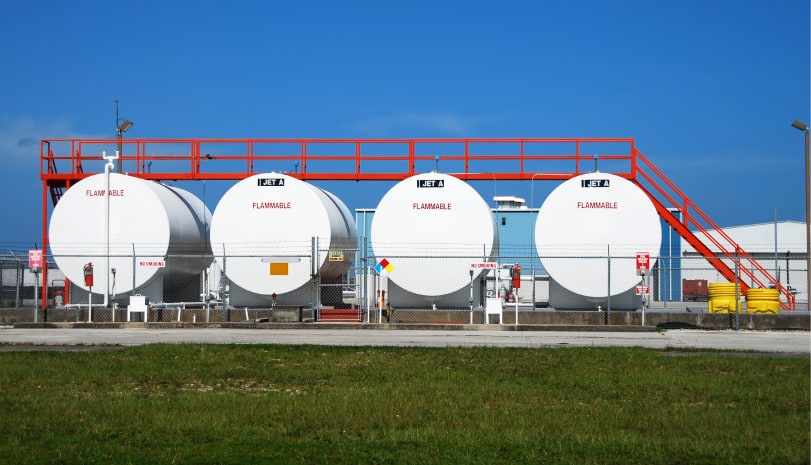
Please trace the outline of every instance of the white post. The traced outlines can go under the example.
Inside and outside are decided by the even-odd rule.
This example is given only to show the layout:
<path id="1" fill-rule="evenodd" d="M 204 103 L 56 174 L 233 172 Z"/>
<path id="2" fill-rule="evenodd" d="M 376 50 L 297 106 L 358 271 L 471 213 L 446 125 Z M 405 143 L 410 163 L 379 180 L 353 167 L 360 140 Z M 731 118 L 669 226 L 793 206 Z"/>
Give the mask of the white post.
<path id="1" fill-rule="evenodd" d="M 39 284 L 38 277 L 39 273 L 37 269 L 34 269 L 35 279 L 35 288 L 34 286 L 35 301 L 33 319 L 34 323 L 37 323 L 38 317 L 37 313 L 38 313 L 39 300 L 38 296 L 38 292 Z"/>
<path id="2" fill-rule="evenodd" d="M 474 292 L 473 285 L 473 278 L 474 272 L 472 268 L 469 272 L 470 276 L 470 285 L 469 308 L 469 324 L 472 325 L 473 323 L 473 290 Z"/>
<path id="3" fill-rule="evenodd" d="M 495 296 L 499 298 L 501 297 L 500 291 L 501 279 L 501 269 L 497 267 L 495 271 Z"/>

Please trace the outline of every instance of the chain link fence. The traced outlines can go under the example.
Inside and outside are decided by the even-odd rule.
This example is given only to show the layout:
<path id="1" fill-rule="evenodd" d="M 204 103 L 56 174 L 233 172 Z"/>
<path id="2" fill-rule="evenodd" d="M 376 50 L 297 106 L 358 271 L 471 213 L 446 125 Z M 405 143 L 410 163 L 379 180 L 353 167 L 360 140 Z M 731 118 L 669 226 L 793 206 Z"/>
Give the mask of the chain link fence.
<path id="1" fill-rule="evenodd" d="M 37 274 L 28 269 L 28 257 L 10 253 L 0 257 L 0 324 L 76 322 L 273 323 L 318 321 L 392 324 L 507 324 L 577 326 L 600 325 L 658 326 L 663 328 L 810 330 L 804 256 L 782 258 L 771 273 L 780 276 L 780 283 L 795 294 L 794 309 L 770 309 L 790 305 L 784 296 L 754 307 L 747 294 L 711 296 L 712 283 L 730 283 L 702 257 L 660 257 L 646 276 L 637 275 L 635 257 L 539 257 L 512 251 L 493 260 L 478 256 L 385 257 L 388 266 L 381 267 L 384 258 L 371 256 L 366 250 L 319 250 L 315 264 L 352 256 L 351 262 L 342 263 L 346 272 L 327 277 L 312 269 L 313 256 L 286 257 L 288 278 L 300 264 L 305 269 L 294 292 L 279 292 L 279 295 L 248 292 L 237 281 L 229 278 L 229 257 L 222 257 L 223 268 L 212 257 L 169 255 L 164 257 L 112 256 L 109 263 L 95 263 L 93 288 L 71 281 L 66 275 L 76 276 L 77 270 L 59 270 L 53 257 L 46 257 L 47 269 Z M 553 279 L 540 263 L 557 263 Z M 76 255 L 74 268 L 93 258 Z M 754 285 L 741 275 L 738 289 Z M 711 305 L 726 298 L 723 310 Z M 232 259 L 231 278 L 235 278 L 236 259 Z M 514 266 L 521 266 L 520 277 L 513 276 Z M 273 257 L 250 257 L 275 263 Z"/>

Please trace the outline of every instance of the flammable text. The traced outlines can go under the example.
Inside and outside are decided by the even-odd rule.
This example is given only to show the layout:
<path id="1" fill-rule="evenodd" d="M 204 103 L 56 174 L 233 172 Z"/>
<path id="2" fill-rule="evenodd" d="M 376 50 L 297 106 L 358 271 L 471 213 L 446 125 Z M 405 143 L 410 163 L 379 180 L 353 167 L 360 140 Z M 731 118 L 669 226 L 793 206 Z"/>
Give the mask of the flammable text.
<path id="1" fill-rule="evenodd" d="M 608 201 L 609 202 L 577 202 L 577 209 L 618 209 L 618 202 L 616 201 L 612 202 Z"/>
<path id="2" fill-rule="evenodd" d="M 422 209 L 431 210 L 452 210 L 452 203 L 412 203 L 412 210 L 424 210 Z"/>
<path id="3" fill-rule="evenodd" d="M 87 197 L 98 196 L 105 196 L 106 191 L 105 189 L 95 190 L 88 189 L 84 192 Z M 110 197 L 119 196 L 124 196 L 124 189 L 110 189 Z"/>
<path id="4" fill-rule="evenodd" d="M 288 201 L 286 202 L 252 202 L 252 209 L 291 209 L 292 202 Z"/>

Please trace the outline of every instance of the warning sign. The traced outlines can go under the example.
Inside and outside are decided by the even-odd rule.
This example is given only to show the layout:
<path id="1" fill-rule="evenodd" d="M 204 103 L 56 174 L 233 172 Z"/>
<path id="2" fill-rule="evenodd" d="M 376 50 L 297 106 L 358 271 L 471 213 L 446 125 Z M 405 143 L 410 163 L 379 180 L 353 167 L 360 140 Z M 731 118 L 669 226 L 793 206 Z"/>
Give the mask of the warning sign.
<path id="1" fill-rule="evenodd" d="M 498 264 L 494 262 L 474 262 L 476 263 L 471 263 L 470 269 L 474 270 L 481 269 L 496 269 L 498 268 Z"/>
<path id="2" fill-rule="evenodd" d="M 636 295 L 649 295 L 649 286 L 636 286 Z"/>
<path id="3" fill-rule="evenodd" d="M 29 268 L 33 270 L 42 268 L 42 250 L 29 250 Z"/>
<path id="4" fill-rule="evenodd" d="M 636 269 L 638 274 L 649 271 L 650 267 L 649 262 L 650 264 L 650 254 L 647 252 L 636 252 Z"/>

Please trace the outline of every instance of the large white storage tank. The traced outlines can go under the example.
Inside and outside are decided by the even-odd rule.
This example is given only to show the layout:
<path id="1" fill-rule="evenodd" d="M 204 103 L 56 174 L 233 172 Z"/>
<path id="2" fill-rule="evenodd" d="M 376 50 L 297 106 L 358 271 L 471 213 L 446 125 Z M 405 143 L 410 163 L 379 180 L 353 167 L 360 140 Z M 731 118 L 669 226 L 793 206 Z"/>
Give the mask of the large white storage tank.
<path id="1" fill-rule="evenodd" d="M 237 183 L 224 194 L 214 211 L 211 227 L 210 238 L 216 262 L 227 277 L 230 285 L 230 303 L 235 306 L 271 305 L 276 294 L 276 303 L 288 305 L 316 305 L 312 276 L 314 271 L 318 271 L 322 283 L 339 282 L 342 275 L 348 271 L 355 254 L 357 235 L 354 219 L 345 204 L 333 194 L 290 176 L 277 173 L 266 173 L 252 176 Z M 341 289 L 335 289 L 335 302 L 331 302 L 329 295 L 321 295 L 321 302 L 326 305 L 341 302 Z M 317 238 L 317 257 L 313 263 L 313 238 Z"/>
<path id="2" fill-rule="evenodd" d="M 148 296 L 152 302 L 187 300 L 199 300 L 199 280 L 181 276 L 200 273 L 212 263 L 207 230 L 211 215 L 201 200 L 186 190 L 117 173 L 91 175 L 68 189 L 54 208 L 49 223 L 49 245 L 56 264 L 74 286 L 85 290 L 83 270 L 85 264 L 92 263 L 94 268 L 93 293 L 103 295 L 108 291 L 115 296 L 137 293 Z M 177 291 L 175 296 L 164 296 L 163 280 Z M 189 282 L 195 289 L 185 291 L 177 287 L 182 282 Z M 78 296 L 73 300 L 81 298 L 86 302 L 87 295 Z"/>
<path id="3" fill-rule="evenodd" d="M 427 173 L 410 177 L 393 186 L 379 202 L 372 221 L 370 239 L 376 262 L 385 258 L 391 265 L 388 275 L 388 300 L 393 306 L 406 307 L 433 305 L 464 307 L 469 305 L 471 264 L 495 260 L 498 253 L 498 231 L 489 207 L 479 194 L 468 184 L 450 175 L 438 173 Z M 476 284 L 482 271 L 476 270 L 473 280 Z"/>
<path id="4" fill-rule="evenodd" d="M 662 236 L 660 218 L 648 195 L 635 184 L 621 177 L 605 173 L 595 172 L 574 177 L 554 189 L 540 208 L 535 227 L 535 241 L 540 260 L 550 276 L 550 306 L 557 308 L 595 308 L 600 304 L 604 309 L 610 294 L 612 308 L 639 308 L 639 299 L 636 295 L 636 287 L 642 281 L 636 270 L 636 253 L 647 253 L 650 257 L 649 269 L 653 267 L 658 257 Z"/>

